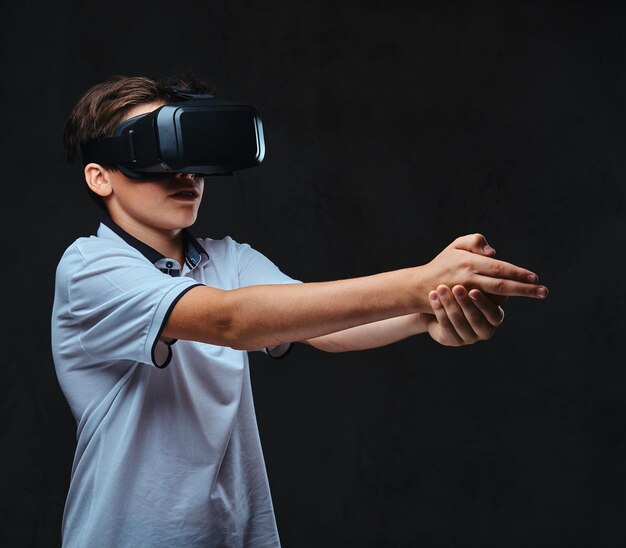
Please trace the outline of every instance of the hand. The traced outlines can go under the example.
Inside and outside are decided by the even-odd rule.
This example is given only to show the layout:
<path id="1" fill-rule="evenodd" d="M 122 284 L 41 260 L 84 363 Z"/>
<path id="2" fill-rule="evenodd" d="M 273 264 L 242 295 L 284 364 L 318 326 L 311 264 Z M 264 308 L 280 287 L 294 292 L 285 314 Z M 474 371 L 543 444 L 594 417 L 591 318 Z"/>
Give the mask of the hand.
<path id="1" fill-rule="evenodd" d="M 492 258 L 495 252 L 487 243 L 484 237 L 480 234 L 473 234 L 457 238 L 430 262 L 421 268 L 426 280 L 423 293 L 440 285 L 451 287 L 462 285 L 468 290 L 479 289 L 486 293 L 496 296 L 523 296 L 537 298 L 545 298 L 548 293 L 547 287 L 537 285 L 538 278 L 533 272 L 509 263 Z"/>
<path id="2" fill-rule="evenodd" d="M 450 290 L 449 286 L 439 285 L 436 291 L 429 292 L 429 301 L 433 309 L 435 316 L 427 315 L 427 329 L 431 337 L 436 341 L 445 346 L 462 346 L 489 339 L 493 336 L 495 330 L 502 322 L 504 318 L 504 311 L 484 293 L 475 289 L 471 290 L 469 294 L 464 286 L 456 285 Z M 469 295 L 476 298 L 475 302 Z"/>

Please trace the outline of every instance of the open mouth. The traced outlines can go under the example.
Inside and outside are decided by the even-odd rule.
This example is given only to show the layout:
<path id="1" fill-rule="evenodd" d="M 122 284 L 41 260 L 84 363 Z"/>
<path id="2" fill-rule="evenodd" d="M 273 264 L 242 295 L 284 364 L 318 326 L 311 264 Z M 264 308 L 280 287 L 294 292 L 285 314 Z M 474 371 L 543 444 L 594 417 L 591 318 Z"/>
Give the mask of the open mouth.
<path id="1" fill-rule="evenodd" d="M 194 199 L 198 197 L 198 193 L 196 190 L 192 189 L 185 189 L 177 192 L 170 197 L 176 198 L 189 199 Z"/>

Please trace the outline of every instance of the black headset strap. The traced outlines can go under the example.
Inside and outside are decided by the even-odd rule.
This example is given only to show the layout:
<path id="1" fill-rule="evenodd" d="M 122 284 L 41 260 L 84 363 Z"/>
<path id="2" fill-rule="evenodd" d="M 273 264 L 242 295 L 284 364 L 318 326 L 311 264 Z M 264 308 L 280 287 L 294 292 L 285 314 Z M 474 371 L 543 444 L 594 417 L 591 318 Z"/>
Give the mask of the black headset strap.
<path id="1" fill-rule="evenodd" d="M 127 134 L 119 136 L 106 138 L 96 141 L 92 141 L 81 145 L 82 156 L 84 165 L 93 162 L 101 164 L 121 164 L 131 162 L 135 160 L 135 154 L 132 139 L 132 132 Z"/>
<path id="2" fill-rule="evenodd" d="M 94 141 L 89 142 L 81 145 L 81 151 L 84 165 L 91 162 L 102 164 L 125 164 L 136 160 L 131 132 L 120 136 L 109 137 Z M 170 86 L 165 88 L 170 95 L 179 99 L 184 102 L 195 99 L 213 99 L 214 95 L 206 93 L 194 93 L 182 87 L 176 86 Z"/>

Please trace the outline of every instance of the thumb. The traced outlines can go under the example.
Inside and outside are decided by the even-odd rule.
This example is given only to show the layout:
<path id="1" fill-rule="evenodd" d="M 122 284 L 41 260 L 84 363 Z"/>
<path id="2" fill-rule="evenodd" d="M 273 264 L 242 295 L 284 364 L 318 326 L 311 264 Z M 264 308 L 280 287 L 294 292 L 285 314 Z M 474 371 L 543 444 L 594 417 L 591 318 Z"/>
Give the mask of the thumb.
<path id="1" fill-rule="evenodd" d="M 496 254 L 496 250 L 489 245 L 485 237 L 479 233 L 471 234 L 457 238 L 453 243 L 454 247 L 478 254 L 488 256 L 493 256 Z"/>

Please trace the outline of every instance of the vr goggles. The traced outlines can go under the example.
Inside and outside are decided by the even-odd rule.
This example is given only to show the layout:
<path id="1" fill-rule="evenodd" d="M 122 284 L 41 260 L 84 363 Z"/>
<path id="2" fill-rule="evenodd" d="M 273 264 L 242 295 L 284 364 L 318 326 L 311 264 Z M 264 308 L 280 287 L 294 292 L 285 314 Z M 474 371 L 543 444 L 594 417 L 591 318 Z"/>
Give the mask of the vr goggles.
<path id="1" fill-rule="evenodd" d="M 104 165 L 114 165 L 126 176 L 136 179 L 155 179 L 171 177 L 173 173 L 193 173 L 201 176 L 220 175 L 230 175 L 236 171 L 256 166 L 262 162 L 265 154 L 265 146 L 262 122 L 257 111 L 251 106 L 231 101 L 216 100 L 210 95 L 196 95 L 172 88 L 172 95 L 183 102 L 164 105 L 149 113 L 140 115 L 124 121 L 116 128 L 114 136 L 87 143 L 81 146 L 83 165 L 93 162 Z"/>

